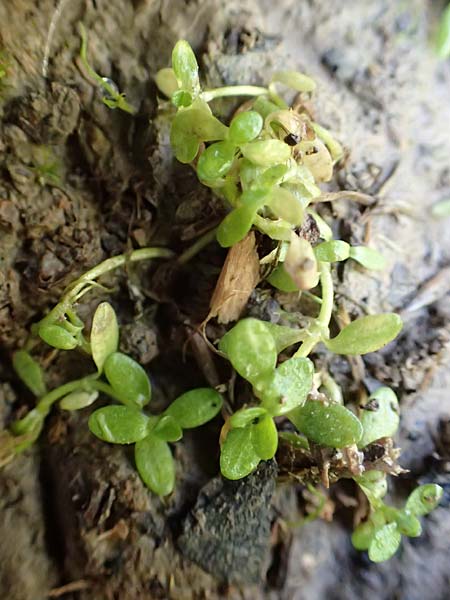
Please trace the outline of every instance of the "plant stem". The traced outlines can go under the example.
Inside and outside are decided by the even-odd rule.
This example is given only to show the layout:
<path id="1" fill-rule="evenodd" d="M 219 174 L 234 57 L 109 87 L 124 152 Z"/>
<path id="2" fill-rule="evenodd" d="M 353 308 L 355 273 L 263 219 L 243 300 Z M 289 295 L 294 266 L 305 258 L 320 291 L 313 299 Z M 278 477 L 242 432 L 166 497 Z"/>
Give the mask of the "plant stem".
<path id="1" fill-rule="evenodd" d="M 154 258 L 170 258 L 174 254 L 171 250 L 163 248 L 144 248 L 133 251 L 129 254 L 123 254 L 112 257 L 95 266 L 80 277 L 70 286 L 59 302 L 37 325 L 53 323 L 62 318 L 72 306 L 81 290 L 101 276 L 122 266 L 128 262 L 137 262 Z"/>
<path id="2" fill-rule="evenodd" d="M 201 95 L 204 101 L 209 102 L 217 98 L 233 96 L 259 96 L 268 94 L 268 89 L 263 87 L 248 85 L 237 85 L 235 86 L 228 86 L 204 91 Z"/>
<path id="3" fill-rule="evenodd" d="M 323 338 L 325 332 L 328 328 L 331 319 L 333 307 L 334 295 L 333 284 L 330 267 L 329 263 L 323 262 L 319 262 L 320 274 L 320 279 L 322 290 L 322 302 L 319 314 L 314 325 L 309 333 L 309 337 L 301 346 L 294 356 L 301 357 L 307 357 L 311 352 L 319 341 Z"/>
<path id="4" fill-rule="evenodd" d="M 177 262 L 182 265 L 185 264 L 206 246 L 210 243 L 216 239 L 217 226 L 215 228 L 207 232 L 200 237 L 188 248 L 178 257 Z"/>
<path id="5" fill-rule="evenodd" d="M 80 390 L 89 392 L 94 391 L 99 391 L 126 405 L 134 407 L 134 403 L 129 403 L 117 395 L 111 386 L 105 382 L 98 379 L 99 374 L 95 373 L 76 380 L 71 381 L 52 390 L 39 399 L 35 408 L 23 418 L 12 424 L 11 428 L 15 435 L 21 435 L 33 431 L 39 424 L 39 429 L 45 418 L 49 413 L 52 406 L 60 399 L 72 392 Z"/>

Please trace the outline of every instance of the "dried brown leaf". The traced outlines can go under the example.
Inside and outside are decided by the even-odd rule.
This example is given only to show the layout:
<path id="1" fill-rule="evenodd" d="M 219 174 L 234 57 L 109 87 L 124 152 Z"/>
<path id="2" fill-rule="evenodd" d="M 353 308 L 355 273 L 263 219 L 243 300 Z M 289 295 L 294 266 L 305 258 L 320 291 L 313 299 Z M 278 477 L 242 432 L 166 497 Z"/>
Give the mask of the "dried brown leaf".
<path id="1" fill-rule="evenodd" d="M 250 232 L 246 237 L 231 248 L 228 253 L 210 302 L 210 310 L 207 320 L 216 316 L 219 323 L 225 324 L 237 320 L 245 307 L 250 296 L 259 281 L 259 263 L 254 232 Z"/>

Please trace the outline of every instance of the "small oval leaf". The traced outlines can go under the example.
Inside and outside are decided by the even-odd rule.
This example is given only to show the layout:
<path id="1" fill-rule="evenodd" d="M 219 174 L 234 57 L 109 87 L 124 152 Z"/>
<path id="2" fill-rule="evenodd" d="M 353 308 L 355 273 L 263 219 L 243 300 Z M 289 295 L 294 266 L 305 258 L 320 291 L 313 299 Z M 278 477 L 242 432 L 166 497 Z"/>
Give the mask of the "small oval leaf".
<path id="1" fill-rule="evenodd" d="M 101 408 L 92 413 L 89 419 L 88 423 L 90 431 L 97 437 L 104 441 L 119 444 L 128 444 L 136 442 L 143 439 L 148 433 L 149 418 L 141 412 L 136 409 L 127 406 L 114 405 Z"/>
<path id="2" fill-rule="evenodd" d="M 437 507 L 443 495 L 443 488 L 436 484 L 425 484 L 415 489 L 409 496 L 405 505 L 405 509 L 409 511 L 412 515 L 419 516 L 426 515 Z"/>
<path id="3" fill-rule="evenodd" d="M 224 177 L 230 169 L 234 161 L 236 149 L 233 145 L 226 141 L 217 142 L 208 147 L 200 156 L 197 165 L 197 175 L 202 180 L 215 180 Z"/>
<path id="4" fill-rule="evenodd" d="M 299 289 L 292 279 L 290 275 L 285 271 L 283 264 L 279 264 L 272 272 L 267 278 L 267 281 L 274 287 L 285 293 L 299 292 Z"/>
<path id="5" fill-rule="evenodd" d="M 151 400 L 151 385 L 145 370 L 135 361 L 130 357 L 119 352 L 115 352 L 109 355 L 104 364 L 105 375 L 115 392 L 124 403 L 133 404 L 140 408 L 146 405 Z"/>
<path id="6" fill-rule="evenodd" d="M 398 335 L 402 328 L 403 324 L 400 316 L 394 313 L 386 313 L 382 314 L 365 316 L 357 319 L 348 325 L 334 338 L 323 341 L 329 350 L 337 354 L 356 355 L 360 355 L 376 351 L 383 347 L 394 339 Z"/>
<path id="7" fill-rule="evenodd" d="M 116 315 L 112 306 L 107 302 L 102 302 L 97 308 L 94 314 L 92 325 L 90 341 L 91 345 L 92 356 L 99 372 L 102 372 L 105 361 L 109 355 L 117 351 L 119 340 L 119 330 Z"/>
<path id="8" fill-rule="evenodd" d="M 272 81 L 281 83 L 297 91 L 302 92 L 311 92 L 315 90 L 316 84 L 313 79 L 300 72 L 287 70 L 285 71 L 280 71 L 275 73 L 272 78 Z"/>
<path id="9" fill-rule="evenodd" d="M 418 518 L 407 510 L 397 510 L 395 517 L 395 521 L 401 534 L 405 535 L 409 537 L 418 537 L 422 534 L 422 529 L 421 524 Z"/>
<path id="10" fill-rule="evenodd" d="M 181 439 L 183 434 L 180 426 L 172 416 L 167 414 L 162 416 L 158 421 L 155 426 L 152 430 L 152 434 L 166 442 L 175 442 Z"/>
<path id="11" fill-rule="evenodd" d="M 345 260 L 350 257 L 350 245 L 342 240 L 329 240 L 331 241 L 326 241 L 316 246 L 314 250 L 317 260 L 325 262 L 337 262 Z"/>
<path id="12" fill-rule="evenodd" d="M 263 460 L 271 460 L 275 455 L 278 444 L 278 433 L 273 419 L 268 414 L 264 417 L 260 418 L 258 422 L 251 425 L 252 433 L 252 441 L 254 449 L 259 458 Z"/>
<path id="13" fill-rule="evenodd" d="M 64 328 L 55 324 L 46 324 L 39 327 L 38 333 L 42 340 L 52 347 L 63 350 L 72 350 L 78 346 L 78 342 L 76 338 Z"/>
<path id="14" fill-rule="evenodd" d="M 198 92 L 199 88 L 198 65 L 195 55 L 189 43 L 185 40 L 179 40 L 174 47 L 172 54 L 172 67 L 175 75 L 181 87 L 189 91 Z"/>
<path id="15" fill-rule="evenodd" d="M 253 318 L 247 318 L 241 320 L 226 334 L 222 338 L 219 344 L 219 349 L 226 354 L 234 368 L 242 377 L 251 382 L 256 382 L 261 376 L 266 375 L 275 368 L 277 357 L 276 347 L 275 342 L 268 328 L 264 322 Z"/>
<path id="16" fill-rule="evenodd" d="M 244 427 L 248 425 L 256 419 L 268 414 L 267 413 L 266 409 L 261 407 L 251 407 L 247 408 L 243 408 L 234 413 L 229 419 L 228 423 L 230 428 L 235 428 Z"/>
<path id="17" fill-rule="evenodd" d="M 155 78 L 155 82 L 158 88 L 163 94 L 169 98 L 178 90 L 178 84 L 177 79 L 174 72 L 172 68 L 163 68 L 157 72 Z"/>
<path id="18" fill-rule="evenodd" d="M 217 391 L 212 388 L 196 388 L 183 394 L 173 401 L 171 405 L 166 409 L 165 414 L 171 416 L 182 429 L 186 429 L 198 427 L 206 423 L 215 417 L 220 412 L 223 401 L 221 396 Z"/>
<path id="19" fill-rule="evenodd" d="M 389 523 L 376 530 L 370 544 L 368 553 L 369 555 L 369 559 L 376 563 L 386 561 L 394 555 L 400 544 L 401 536 L 396 523 Z"/>
<path id="20" fill-rule="evenodd" d="M 363 246 L 355 246 L 350 248 L 349 254 L 351 258 L 359 263 L 363 266 L 368 269 L 375 270 L 381 270 L 385 269 L 387 263 L 385 257 L 375 249 Z"/>
<path id="21" fill-rule="evenodd" d="M 304 404 L 308 395 L 311 390 L 313 381 L 314 369 L 313 363 L 307 358 L 301 357 L 292 357 L 277 367 L 275 371 L 268 376 L 255 383 L 254 390 L 255 394 L 263 401 L 263 405 L 272 416 L 279 416 L 287 413 Z"/>
<path id="22" fill-rule="evenodd" d="M 43 371 L 38 362 L 25 350 L 21 350 L 13 353 L 13 367 L 19 377 L 35 396 L 40 397 L 46 393 L 46 388 Z"/>
<path id="23" fill-rule="evenodd" d="M 160 496 L 165 496 L 169 494 L 173 491 L 175 483 L 175 465 L 170 448 L 166 442 L 150 434 L 142 440 L 136 443 L 135 450 L 135 460 L 137 469 L 142 479 L 148 488 L 156 494 Z"/>
<path id="24" fill-rule="evenodd" d="M 222 475 L 228 479 L 233 480 L 237 480 L 246 476 L 254 470 L 260 462 L 260 458 L 254 448 L 252 441 L 252 435 L 251 426 L 243 428 L 237 428 L 230 430 L 221 448 L 220 465 Z"/>
<path id="25" fill-rule="evenodd" d="M 94 390 L 94 391 L 77 390 L 65 396 L 60 402 L 59 405 L 61 409 L 71 411 L 82 409 L 91 405 L 95 402 L 99 395 L 98 391 Z"/>
<path id="26" fill-rule="evenodd" d="M 267 167 L 281 163 L 283 163 L 289 159 L 291 155 L 291 147 L 280 140 L 272 139 L 267 140 L 260 140 L 241 145 L 241 150 L 243 155 L 254 164 Z"/>
<path id="27" fill-rule="evenodd" d="M 309 440 L 321 445 L 334 448 L 342 448 L 357 443 L 361 437 L 362 433 L 362 428 L 361 424 L 355 415 L 345 407 L 339 404 L 332 404 L 327 406 L 319 401 L 308 400 L 304 406 L 289 413 L 288 417 L 300 432 L 304 434 Z"/>
<path id="28" fill-rule="evenodd" d="M 285 349 L 305 339 L 308 335 L 307 331 L 286 326 L 284 326 L 269 322 L 265 322 L 265 324 L 275 341 L 277 354 L 279 354 Z"/>
<path id="29" fill-rule="evenodd" d="M 362 523 L 356 527 L 351 537 L 352 545 L 358 550 L 363 551 L 368 549 L 373 539 L 375 532 L 375 528 L 372 522 L 369 521 Z"/>
<path id="30" fill-rule="evenodd" d="M 358 445 L 361 449 L 374 441 L 384 437 L 392 437 L 397 431 L 399 424 L 399 406 L 397 398 L 393 390 L 387 387 L 381 387 L 372 394 L 365 405 L 363 406 L 359 417 L 363 427 L 363 435 Z"/>
<path id="31" fill-rule="evenodd" d="M 263 120 L 260 114 L 255 111 L 245 111 L 236 115 L 231 122 L 229 130 L 229 139 L 233 144 L 240 145 L 254 140 L 261 132 L 263 125 Z"/>
<path id="32" fill-rule="evenodd" d="M 244 192 L 241 197 L 241 206 L 235 209 L 226 216 L 218 227 L 217 234 L 217 240 L 222 247 L 231 247 L 243 239 L 251 228 L 257 211 L 264 206 L 266 199 L 266 192 L 259 190 Z"/>

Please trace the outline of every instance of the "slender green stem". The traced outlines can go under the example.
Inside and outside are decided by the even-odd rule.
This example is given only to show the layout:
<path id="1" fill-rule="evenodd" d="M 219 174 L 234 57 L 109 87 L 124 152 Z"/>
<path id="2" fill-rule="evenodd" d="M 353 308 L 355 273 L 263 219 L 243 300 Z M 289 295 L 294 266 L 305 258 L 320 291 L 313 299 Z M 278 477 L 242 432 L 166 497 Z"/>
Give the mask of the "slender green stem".
<path id="1" fill-rule="evenodd" d="M 24 418 L 19 420 L 12 424 L 11 429 L 16 435 L 20 435 L 31 432 L 36 429 L 40 430 L 42 422 L 49 413 L 52 406 L 59 400 L 72 392 L 81 390 L 86 392 L 99 391 L 124 404 L 135 407 L 134 403 L 128 403 L 122 397 L 118 396 L 111 386 L 105 382 L 98 379 L 100 373 L 95 373 L 76 380 L 71 381 L 52 390 L 40 398 L 35 408 L 27 414 Z"/>
<path id="2" fill-rule="evenodd" d="M 204 91 L 201 95 L 204 101 L 209 102 L 217 98 L 233 96 L 259 96 L 268 94 L 268 89 L 263 87 L 248 85 L 237 85 L 235 86 L 228 86 Z"/>
<path id="3" fill-rule="evenodd" d="M 294 355 L 298 357 L 307 357 L 311 352 L 319 341 L 323 338 L 328 328 L 332 314 L 334 297 L 333 284 L 330 267 L 329 263 L 323 262 L 319 262 L 320 272 L 320 278 L 322 290 L 322 302 L 319 315 L 309 333 L 309 337 Z"/>
<path id="4" fill-rule="evenodd" d="M 129 262 L 137 262 L 154 258 L 170 258 L 174 254 L 171 250 L 163 248 L 144 248 L 133 251 L 129 254 L 122 254 L 110 258 L 97 265 L 85 273 L 70 286 L 59 302 L 39 323 L 39 325 L 53 323 L 62 318 L 70 310 L 78 295 L 83 289 L 86 286 L 93 283 L 97 278 L 122 266 Z"/>
<path id="5" fill-rule="evenodd" d="M 178 257 L 177 262 L 179 264 L 186 264 L 190 260 L 199 252 L 216 238 L 217 227 L 204 234 L 200 237 L 188 248 Z"/>

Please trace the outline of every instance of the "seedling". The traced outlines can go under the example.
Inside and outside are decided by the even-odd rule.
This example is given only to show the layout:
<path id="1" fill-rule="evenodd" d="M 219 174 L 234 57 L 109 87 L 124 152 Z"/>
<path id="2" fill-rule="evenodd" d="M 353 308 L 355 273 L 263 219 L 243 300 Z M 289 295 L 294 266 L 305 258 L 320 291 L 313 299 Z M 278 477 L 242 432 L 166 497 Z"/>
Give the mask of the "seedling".
<path id="1" fill-rule="evenodd" d="M 273 248 L 262 260 L 267 268 L 263 285 L 308 296 L 318 306 L 314 314 L 306 314 L 302 328 L 282 326 L 252 318 L 239 319 L 218 342 L 218 353 L 228 360 L 235 373 L 249 383 L 253 392 L 251 404 L 226 412 L 221 435 L 220 471 L 232 481 L 250 474 L 261 461 L 274 458 L 280 439 L 307 453 L 314 447 L 341 456 L 347 470 L 333 477 L 353 477 L 368 498 L 371 508 L 370 518 L 353 532 L 354 547 L 368 550 L 373 561 L 387 560 L 397 549 L 402 535 L 419 535 L 419 517 L 437 506 L 443 490 L 434 484 L 415 489 L 402 510 L 387 506 L 381 501 L 386 491 L 386 475 L 364 461 L 364 452 L 373 445 L 394 436 L 399 423 L 398 402 L 393 390 L 382 386 L 370 396 L 357 415 L 345 401 L 345 396 L 330 374 L 314 365 L 314 352 L 318 343 L 336 355 L 359 355 L 377 351 L 396 338 L 403 324 L 395 312 L 356 318 L 331 337 L 330 332 L 334 308 L 333 263 L 347 260 L 369 269 L 385 269 L 385 259 L 377 250 L 333 239 L 331 227 L 319 214 L 321 202 L 330 202 L 336 194 L 323 194 L 317 184 L 331 179 L 333 167 L 343 155 L 343 149 L 330 132 L 312 120 L 306 109 L 293 111 L 280 95 L 280 84 L 309 97 L 316 87 L 314 81 L 304 74 L 288 71 L 276 73 L 268 87 L 232 86 L 202 91 L 196 58 L 187 41 L 178 41 L 172 53 L 172 66 L 156 74 L 156 84 L 174 105 L 170 137 L 176 159 L 194 167 L 201 182 L 223 199 L 230 211 L 213 233 L 209 232 L 179 258 L 180 263 L 191 260 L 199 249 L 216 237 L 220 245 L 227 249 L 253 236 L 256 229 Z M 84 326 L 75 309 L 84 294 L 98 284 L 98 277 L 130 261 L 173 256 L 169 250 L 151 247 L 108 259 L 76 280 L 49 314 L 32 327 L 31 337 L 13 359 L 16 372 L 38 399 L 35 409 L 12 426 L 12 434 L 0 447 L 6 459 L 21 451 L 38 437 L 51 406 L 58 400 L 62 409 L 77 410 L 92 405 L 101 392 L 117 403 L 97 409 L 88 419 L 91 432 L 106 443 L 135 444 L 136 467 L 147 486 L 161 496 L 173 491 L 175 468 L 169 444 L 181 439 L 183 430 L 200 426 L 216 416 L 222 408 L 222 396 L 213 388 L 194 389 L 180 396 L 159 416 L 143 411 L 151 401 L 151 386 L 146 372 L 132 358 L 118 351 L 119 329 L 114 311 L 108 303 L 98 305 L 88 340 L 84 335 Z M 91 355 L 97 371 L 47 392 L 44 373 L 30 354 L 39 339 L 59 350 L 81 350 Z M 226 125 L 214 116 L 209 105 L 215 98 L 243 95 L 252 98 Z M 82 59 L 90 74 L 110 93 L 117 107 L 127 110 L 122 96 L 105 87 L 86 61 L 86 36 L 82 29 Z M 301 235 L 301 227 L 307 217 L 315 222 L 321 239 L 311 242 Z M 291 422 L 291 431 L 277 431 L 282 420 Z"/>
<path id="2" fill-rule="evenodd" d="M 213 90 L 202 90 L 195 56 L 187 42 L 179 41 L 172 52 L 172 69 L 164 69 L 157 74 L 155 82 L 176 108 L 171 127 L 171 143 L 177 160 L 193 165 L 201 182 L 226 201 L 230 211 L 217 229 L 216 237 L 221 246 L 230 247 L 243 240 L 251 229 L 258 230 L 277 245 L 267 283 L 284 292 L 307 292 L 320 284 L 319 311 L 307 327 L 297 330 L 249 318 L 240 320 L 220 340 L 219 349 L 239 375 L 251 384 L 256 405 L 241 408 L 227 419 L 222 432 L 221 471 L 228 479 L 240 479 L 253 471 L 260 461 L 274 457 L 278 446 L 277 418 L 283 416 L 290 420 L 300 434 L 281 432 L 283 440 L 307 449 L 310 443 L 339 451 L 352 448 L 364 449 L 377 440 L 394 436 L 399 423 L 398 402 L 392 389 L 382 387 L 370 398 L 372 410 L 363 410 L 359 417 L 344 405 L 341 391 L 328 372 L 315 373 L 314 362 L 308 357 L 321 342 L 332 352 L 344 355 L 361 355 L 379 350 L 397 337 L 403 323 L 396 313 L 363 316 L 348 324 L 335 337 L 330 337 L 329 329 L 334 307 L 332 263 L 350 260 L 367 269 L 384 270 L 387 261 L 377 250 L 333 239 L 331 228 L 315 210 L 320 201 L 330 201 L 333 195 L 323 194 L 317 184 L 331 179 L 334 164 L 343 157 L 343 149 L 330 132 L 310 118 L 307 110 L 293 111 L 278 93 L 277 85 L 282 84 L 304 95 L 311 95 L 316 85 L 307 75 L 289 71 L 277 73 L 268 87 L 230 86 Z M 385 560 L 398 548 L 400 534 L 414 528 L 398 524 L 406 513 L 371 502 L 375 521 L 384 515 L 382 525 L 372 528 L 369 555 L 373 561 Z M 213 115 L 209 103 L 212 99 L 232 95 L 254 96 L 226 127 Z M 296 233 L 307 214 L 314 219 L 320 232 L 321 242 L 314 245 Z M 376 471 L 369 471 L 355 480 L 367 494 L 367 483 Z M 281 363 L 279 354 L 300 341 L 300 347 Z M 350 467 L 365 471 L 362 462 Z M 440 493 L 435 487 L 436 505 Z"/>

